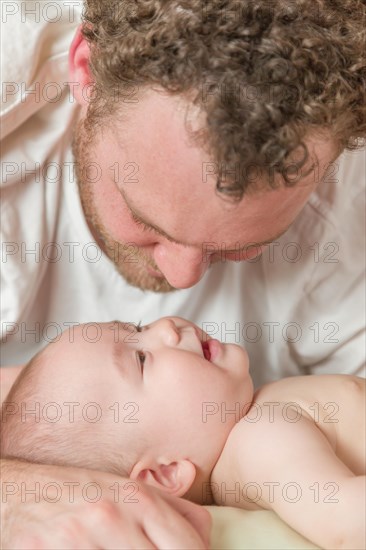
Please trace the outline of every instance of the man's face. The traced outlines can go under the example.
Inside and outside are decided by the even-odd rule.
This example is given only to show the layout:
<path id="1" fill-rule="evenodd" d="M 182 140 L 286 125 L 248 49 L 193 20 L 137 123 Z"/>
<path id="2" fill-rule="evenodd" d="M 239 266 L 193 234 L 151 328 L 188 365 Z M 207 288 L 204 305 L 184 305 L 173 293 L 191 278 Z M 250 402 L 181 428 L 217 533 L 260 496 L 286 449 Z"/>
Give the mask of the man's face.
<path id="1" fill-rule="evenodd" d="M 135 104 L 128 105 L 128 118 L 124 122 L 115 118 L 113 122 L 97 130 L 93 137 L 84 125 L 87 107 L 83 107 L 74 142 L 74 154 L 77 161 L 80 193 L 87 221 L 97 241 L 129 283 L 144 289 L 163 292 L 193 286 L 201 279 L 209 266 L 219 260 L 230 261 L 247 260 L 261 253 L 264 246 L 275 240 L 288 229 L 305 204 L 309 196 L 323 176 L 335 153 L 332 145 L 324 139 L 309 139 L 307 143 L 311 157 L 303 172 L 319 161 L 319 167 L 304 177 L 292 188 L 281 187 L 244 196 L 240 203 L 234 204 L 216 193 L 216 185 L 219 169 L 201 147 L 192 144 L 185 122 L 188 104 L 181 98 L 169 96 L 150 90 Z M 190 128 L 196 130 L 205 126 L 200 116 L 190 112 Z"/>
<path id="2" fill-rule="evenodd" d="M 223 344 L 206 336 L 197 326 L 181 318 L 173 317 L 161 319 L 137 331 L 134 325 L 117 322 L 84 325 L 64 333 L 58 341 L 48 346 L 45 356 L 45 374 L 42 378 L 42 392 L 47 402 L 54 401 L 58 403 L 79 403 L 76 413 L 76 421 L 83 421 L 88 430 L 94 427 L 85 422 L 85 413 L 82 417 L 80 410 L 85 410 L 88 403 L 100 409 L 100 421 L 95 425 L 100 435 L 90 432 L 90 437 L 98 437 L 97 443 L 102 445 L 106 437 L 113 438 L 116 451 L 125 449 L 128 441 L 133 449 L 143 440 L 152 451 L 171 453 L 177 451 L 179 455 L 193 458 L 203 466 L 207 460 L 215 463 L 232 428 L 248 410 L 253 394 L 253 387 L 249 372 L 248 356 L 244 349 L 234 344 Z"/>

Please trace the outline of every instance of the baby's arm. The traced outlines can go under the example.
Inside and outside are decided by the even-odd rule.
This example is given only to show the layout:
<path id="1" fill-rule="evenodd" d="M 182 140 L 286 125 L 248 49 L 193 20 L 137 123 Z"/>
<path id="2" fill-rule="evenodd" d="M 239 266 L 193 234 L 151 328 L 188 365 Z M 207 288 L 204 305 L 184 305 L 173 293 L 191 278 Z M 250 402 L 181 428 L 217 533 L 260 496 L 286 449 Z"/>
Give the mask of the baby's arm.
<path id="1" fill-rule="evenodd" d="M 258 505 L 274 510 L 283 520 L 304 536 L 322 548 L 327 549 L 366 549 L 365 530 L 365 499 L 366 495 L 365 476 L 355 476 L 336 455 L 327 439 L 313 421 L 303 416 L 296 422 L 285 420 L 280 412 L 275 410 L 273 417 L 254 423 L 246 422 L 244 418 L 235 428 L 229 438 L 229 452 L 232 456 L 235 467 L 231 480 L 239 481 L 241 485 L 241 496 L 252 490 L 254 500 L 259 493 L 260 500 L 256 500 Z M 227 505 L 239 505 L 232 502 Z"/>

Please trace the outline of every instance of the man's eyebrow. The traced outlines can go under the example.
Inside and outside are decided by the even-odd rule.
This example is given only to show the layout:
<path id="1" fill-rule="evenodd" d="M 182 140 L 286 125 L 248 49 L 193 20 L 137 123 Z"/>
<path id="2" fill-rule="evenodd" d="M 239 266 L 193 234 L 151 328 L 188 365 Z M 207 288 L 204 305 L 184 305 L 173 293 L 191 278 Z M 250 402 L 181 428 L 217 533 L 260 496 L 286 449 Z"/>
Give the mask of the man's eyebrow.
<path id="1" fill-rule="evenodd" d="M 192 247 L 201 249 L 206 244 L 213 244 L 212 242 L 202 243 L 184 243 L 171 237 L 163 230 L 154 224 L 147 221 L 141 213 L 139 213 L 137 209 L 132 208 L 127 198 L 122 190 L 120 190 L 122 196 L 129 210 L 134 221 L 143 225 L 148 229 L 150 229 L 158 233 L 171 242 L 186 247 Z M 290 226 L 288 226 L 273 237 L 260 242 L 253 242 L 240 246 L 238 242 L 228 247 L 225 246 L 225 252 L 228 253 L 233 252 L 238 253 L 254 246 L 258 247 L 270 244 L 278 239 L 286 233 Z M 220 242 L 221 247 L 226 244 L 224 243 Z"/>

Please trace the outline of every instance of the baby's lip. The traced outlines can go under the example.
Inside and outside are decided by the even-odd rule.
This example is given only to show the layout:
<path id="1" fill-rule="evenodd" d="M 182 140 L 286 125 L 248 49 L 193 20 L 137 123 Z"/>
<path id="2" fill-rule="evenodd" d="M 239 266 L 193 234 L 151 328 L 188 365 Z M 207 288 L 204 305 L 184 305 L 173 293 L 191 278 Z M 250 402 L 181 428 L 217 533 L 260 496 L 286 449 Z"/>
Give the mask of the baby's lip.
<path id="1" fill-rule="evenodd" d="M 223 345 L 219 340 L 210 338 L 207 342 L 210 355 L 210 362 L 214 362 L 217 357 L 221 352 L 223 348 Z"/>
<path id="2" fill-rule="evenodd" d="M 205 341 L 201 341 L 202 350 L 204 358 L 209 361 L 213 363 L 219 354 L 220 354 L 223 347 L 222 343 L 219 340 L 210 338 L 209 339 Z"/>
<path id="3" fill-rule="evenodd" d="M 211 360 L 211 354 L 209 345 L 209 341 L 202 341 L 201 344 L 204 358 L 209 361 Z"/>

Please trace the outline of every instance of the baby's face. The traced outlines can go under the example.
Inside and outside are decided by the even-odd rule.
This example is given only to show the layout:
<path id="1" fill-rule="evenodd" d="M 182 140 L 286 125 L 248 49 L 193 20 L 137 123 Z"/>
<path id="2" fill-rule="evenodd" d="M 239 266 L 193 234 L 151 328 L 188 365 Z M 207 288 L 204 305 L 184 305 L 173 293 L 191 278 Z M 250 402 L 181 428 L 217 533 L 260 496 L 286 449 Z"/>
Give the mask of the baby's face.
<path id="1" fill-rule="evenodd" d="M 134 325 L 117 322 L 83 325 L 64 333 L 58 342 L 50 344 L 46 350 L 47 366 L 42 382 L 48 401 L 55 401 L 61 405 L 67 402 L 80 403 L 74 407 L 75 418 L 88 423 L 93 431 L 97 422 L 105 432 L 112 433 L 116 446 L 125 449 L 127 440 L 145 441 L 151 452 L 158 452 L 161 456 L 172 457 L 173 452 L 195 461 L 197 465 L 205 463 L 210 459 L 214 465 L 234 424 L 245 414 L 253 395 L 253 387 L 249 373 L 248 356 L 244 349 L 234 344 L 224 344 L 209 338 L 197 326 L 180 318 L 173 317 L 161 319 L 138 330 Z"/>

